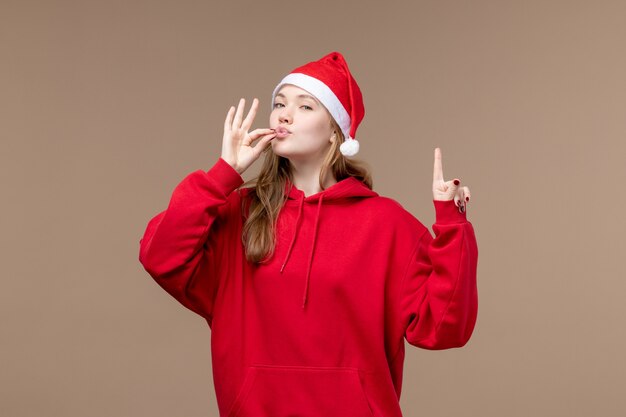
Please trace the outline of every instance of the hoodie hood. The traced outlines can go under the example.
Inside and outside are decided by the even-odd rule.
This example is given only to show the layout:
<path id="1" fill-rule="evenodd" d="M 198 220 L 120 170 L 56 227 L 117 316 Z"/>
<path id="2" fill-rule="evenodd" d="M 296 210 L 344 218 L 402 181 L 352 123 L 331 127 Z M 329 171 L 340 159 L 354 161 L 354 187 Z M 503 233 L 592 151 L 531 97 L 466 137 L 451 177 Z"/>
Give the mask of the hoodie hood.
<path id="1" fill-rule="evenodd" d="M 363 183 L 355 177 L 348 177 L 323 190 L 307 197 L 302 190 L 299 189 L 287 178 L 284 191 L 286 196 L 285 204 L 298 204 L 298 213 L 295 225 L 293 231 L 293 235 L 286 255 L 281 267 L 280 272 L 282 273 L 288 262 L 300 229 L 301 219 L 303 214 L 304 204 L 317 204 L 317 209 L 314 224 L 313 239 L 307 265 L 305 285 L 303 296 L 303 308 L 305 307 L 307 299 L 309 279 L 315 250 L 315 245 L 317 238 L 318 225 L 322 214 L 322 210 L 324 202 L 332 202 L 335 204 L 349 204 L 356 199 L 372 197 L 378 196 L 378 193 L 370 189 Z"/>

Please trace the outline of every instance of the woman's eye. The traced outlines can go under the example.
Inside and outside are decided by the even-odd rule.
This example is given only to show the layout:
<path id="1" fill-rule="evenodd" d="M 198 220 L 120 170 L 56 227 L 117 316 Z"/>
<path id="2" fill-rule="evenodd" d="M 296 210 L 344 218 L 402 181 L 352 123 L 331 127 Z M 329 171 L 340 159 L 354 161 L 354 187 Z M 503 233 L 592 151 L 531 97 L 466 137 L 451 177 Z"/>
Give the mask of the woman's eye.
<path id="1" fill-rule="evenodd" d="M 274 103 L 274 108 L 277 108 L 279 106 L 285 106 L 281 103 Z M 303 105 L 302 107 L 306 108 L 308 110 L 313 110 L 313 108 L 307 105 Z"/>

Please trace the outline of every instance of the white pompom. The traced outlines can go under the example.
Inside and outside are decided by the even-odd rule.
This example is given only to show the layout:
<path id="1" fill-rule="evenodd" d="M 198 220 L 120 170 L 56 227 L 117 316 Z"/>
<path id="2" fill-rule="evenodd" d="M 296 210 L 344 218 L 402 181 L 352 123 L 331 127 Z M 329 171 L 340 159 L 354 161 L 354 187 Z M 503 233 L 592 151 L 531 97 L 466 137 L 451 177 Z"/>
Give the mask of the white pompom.
<path id="1" fill-rule="evenodd" d="M 345 156 L 352 156 L 358 153 L 359 149 L 359 142 L 355 139 L 348 137 L 348 139 L 341 144 L 340 147 L 340 152 Z"/>

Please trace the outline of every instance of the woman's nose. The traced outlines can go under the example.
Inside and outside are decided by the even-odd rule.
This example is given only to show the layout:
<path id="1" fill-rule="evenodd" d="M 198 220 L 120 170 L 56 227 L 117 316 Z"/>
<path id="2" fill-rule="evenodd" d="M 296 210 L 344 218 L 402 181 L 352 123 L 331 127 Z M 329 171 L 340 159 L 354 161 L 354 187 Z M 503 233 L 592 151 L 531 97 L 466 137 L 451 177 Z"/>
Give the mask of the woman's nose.
<path id="1" fill-rule="evenodd" d="M 288 111 L 287 112 L 284 108 L 283 110 L 279 115 L 279 121 L 282 123 L 290 122 L 291 120 L 291 116 Z"/>

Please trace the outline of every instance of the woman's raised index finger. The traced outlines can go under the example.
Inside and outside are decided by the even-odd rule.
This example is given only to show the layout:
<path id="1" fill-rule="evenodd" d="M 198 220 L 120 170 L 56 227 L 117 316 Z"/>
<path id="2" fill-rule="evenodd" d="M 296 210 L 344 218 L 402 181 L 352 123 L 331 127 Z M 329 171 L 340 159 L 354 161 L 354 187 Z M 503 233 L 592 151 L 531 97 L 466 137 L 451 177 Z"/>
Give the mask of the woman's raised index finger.
<path id="1" fill-rule="evenodd" d="M 441 152 L 440 148 L 436 147 L 434 153 L 434 161 L 433 180 L 435 181 L 439 181 L 439 180 L 443 181 L 442 160 Z"/>

